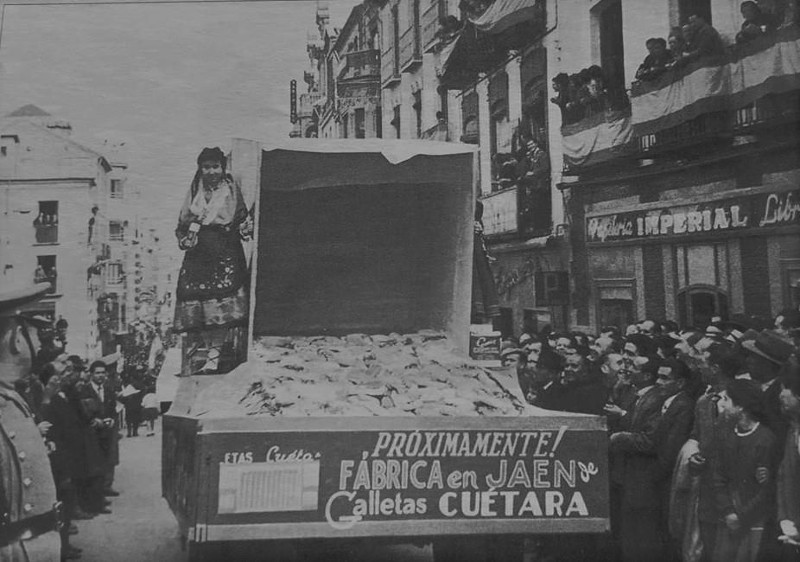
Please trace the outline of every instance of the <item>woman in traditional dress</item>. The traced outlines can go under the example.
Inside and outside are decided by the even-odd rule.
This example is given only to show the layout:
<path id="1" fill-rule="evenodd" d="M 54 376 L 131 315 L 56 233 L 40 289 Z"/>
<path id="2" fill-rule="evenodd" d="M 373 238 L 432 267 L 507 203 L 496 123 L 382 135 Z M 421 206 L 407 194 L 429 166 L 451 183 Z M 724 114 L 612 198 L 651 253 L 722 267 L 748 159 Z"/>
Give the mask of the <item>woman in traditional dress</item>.
<path id="1" fill-rule="evenodd" d="M 202 342 L 208 350 L 224 351 L 225 346 L 242 338 L 233 333 L 245 325 L 248 312 L 247 265 L 241 241 L 252 236 L 253 225 L 244 202 L 240 188 L 226 171 L 227 160 L 221 149 L 216 148 L 203 148 L 197 160 L 197 170 L 180 213 L 176 231 L 179 247 L 186 251 L 180 272 L 176 291 L 175 332 L 203 333 Z"/>

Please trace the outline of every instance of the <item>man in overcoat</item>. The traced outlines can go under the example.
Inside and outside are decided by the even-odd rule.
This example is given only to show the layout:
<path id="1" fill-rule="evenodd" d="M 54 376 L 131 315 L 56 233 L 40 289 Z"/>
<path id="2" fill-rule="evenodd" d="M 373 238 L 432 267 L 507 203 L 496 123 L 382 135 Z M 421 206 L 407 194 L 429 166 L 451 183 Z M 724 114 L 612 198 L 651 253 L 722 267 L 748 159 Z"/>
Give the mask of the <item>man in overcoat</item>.
<path id="1" fill-rule="evenodd" d="M 34 321 L 19 312 L 20 307 L 41 297 L 51 287 L 46 283 L 19 289 L 0 289 L 0 560 L 14 562 L 59 561 L 61 551 L 61 539 L 58 533 L 60 514 L 50 463 L 42 434 L 47 432 L 49 424 L 42 424 L 38 427 L 25 401 L 14 389 L 15 382 L 29 374 L 37 351 L 38 340 Z"/>
<path id="2" fill-rule="evenodd" d="M 661 560 L 664 553 L 661 545 L 663 538 L 661 534 L 661 501 L 657 479 L 658 459 L 654 439 L 658 425 L 664 400 L 663 392 L 656 384 L 659 361 L 655 358 L 640 357 L 630 361 L 628 367 L 631 371 L 631 381 L 637 389 L 637 399 L 632 409 L 621 414 L 620 425 L 624 430 L 611 434 L 609 446 L 610 454 L 619 455 L 623 467 L 621 511 L 621 543 L 623 558 L 626 562 L 655 561 Z"/>

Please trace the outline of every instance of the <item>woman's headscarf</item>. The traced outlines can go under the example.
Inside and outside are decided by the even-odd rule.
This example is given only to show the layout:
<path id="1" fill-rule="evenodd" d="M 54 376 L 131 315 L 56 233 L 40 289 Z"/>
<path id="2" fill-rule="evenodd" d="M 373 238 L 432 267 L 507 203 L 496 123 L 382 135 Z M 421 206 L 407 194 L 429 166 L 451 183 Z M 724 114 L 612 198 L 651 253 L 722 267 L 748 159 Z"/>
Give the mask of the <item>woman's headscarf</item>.
<path id="1" fill-rule="evenodd" d="M 205 147 L 198 156 L 197 160 L 198 170 L 204 161 L 211 161 L 220 162 L 224 173 L 226 169 L 227 159 L 222 150 L 218 147 Z"/>
<path id="2" fill-rule="evenodd" d="M 227 158 L 219 147 L 204 147 L 197 158 L 197 169 L 183 205 L 179 216 L 177 233 L 180 235 L 191 222 L 197 220 L 196 214 L 192 212 L 193 204 L 197 200 L 201 182 L 202 172 L 201 167 L 203 162 L 209 161 L 220 162 L 223 172 L 222 184 L 227 183 L 229 188 L 217 196 L 227 193 L 229 194 L 224 201 L 217 201 L 213 206 L 212 215 L 203 223 L 208 224 L 220 224 L 224 225 L 241 222 L 247 212 L 241 194 L 232 177 L 226 173 Z"/>

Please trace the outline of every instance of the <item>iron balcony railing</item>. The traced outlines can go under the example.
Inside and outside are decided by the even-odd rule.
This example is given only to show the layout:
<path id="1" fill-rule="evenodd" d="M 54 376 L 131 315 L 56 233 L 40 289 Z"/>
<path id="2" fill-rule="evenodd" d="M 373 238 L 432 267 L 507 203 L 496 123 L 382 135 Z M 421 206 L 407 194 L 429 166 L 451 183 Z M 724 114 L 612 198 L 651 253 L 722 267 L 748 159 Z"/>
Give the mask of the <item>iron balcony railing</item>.
<path id="1" fill-rule="evenodd" d="M 381 71 L 380 54 L 378 50 L 374 49 L 350 52 L 344 55 L 344 64 L 338 76 L 338 80 L 347 80 L 355 78 L 379 78 Z"/>
<path id="2" fill-rule="evenodd" d="M 35 225 L 35 238 L 37 244 L 53 244 L 58 243 L 58 224 L 54 225 Z"/>
<path id="3" fill-rule="evenodd" d="M 400 36 L 400 68 L 401 72 L 411 72 L 422 63 L 422 55 L 420 31 L 419 28 L 410 27 Z"/>

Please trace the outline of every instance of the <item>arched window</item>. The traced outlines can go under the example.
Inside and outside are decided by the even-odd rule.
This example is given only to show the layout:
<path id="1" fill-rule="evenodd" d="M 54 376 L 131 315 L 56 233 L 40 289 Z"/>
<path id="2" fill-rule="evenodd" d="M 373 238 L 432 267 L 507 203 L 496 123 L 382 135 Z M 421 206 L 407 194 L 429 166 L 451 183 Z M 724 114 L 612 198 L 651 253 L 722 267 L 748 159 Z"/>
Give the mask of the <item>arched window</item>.
<path id="1" fill-rule="evenodd" d="M 682 326 L 689 326 L 704 328 L 709 325 L 714 317 L 719 317 L 724 321 L 728 319 L 728 295 L 717 287 L 708 285 L 693 285 L 682 290 L 678 295 L 678 306 L 679 320 Z"/>

